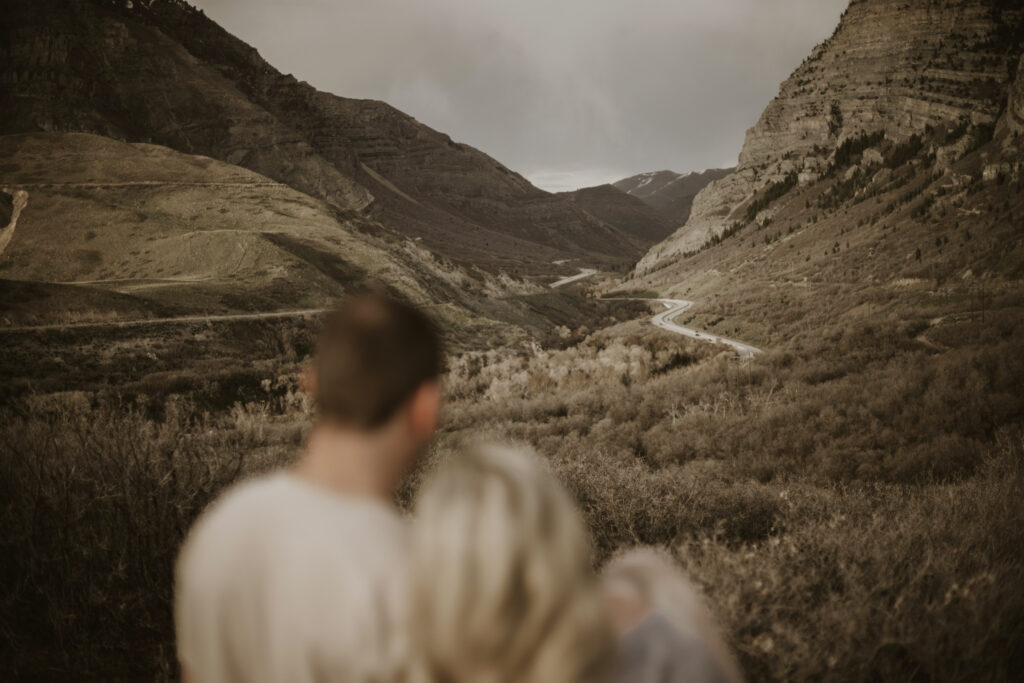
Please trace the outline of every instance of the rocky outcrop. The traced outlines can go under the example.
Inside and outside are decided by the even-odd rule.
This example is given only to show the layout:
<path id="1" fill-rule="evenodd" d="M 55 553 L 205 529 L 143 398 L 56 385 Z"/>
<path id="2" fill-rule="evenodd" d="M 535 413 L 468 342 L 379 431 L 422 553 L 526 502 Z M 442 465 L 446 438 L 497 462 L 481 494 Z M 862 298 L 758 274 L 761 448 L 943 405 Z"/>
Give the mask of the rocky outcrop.
<path id="1" fill-rule="evenodd" d="M 677 227 L 685 224 L 689 217 L 694 199 L 701 190 L 712 182 L 726 176 L 735 169 L 712 169 L 701 172 L 694 172 L 682 174 L 667 170 L 637 174 L 614 183 L 615 187 L 641 200 L 663 215 Z"/>
<path id="2" fill-rule="evenodd" d="M 1023 53 L 1016 67 L 1015 80 L 1009 89 L 1006 108 L 997 128 L 997 135 L 1004 138 L 1004 142 L 1007 146 L 1012 145 L 1019 150 L 1019 143 L 1017 139 L 1024 131 L 1024 55 Z"/>
<path id="3" fill-rule="evenodd" d="M 756 125 L 747 132 L 736 172 L 708 186 L 695 201 L 689 223 L 663 243 L 656 246 L 639 262 L 638 273 L 651 270 L 663 259 L 699 246 L 710 236 L 742 218 L 744 205 L 761 189 L 794 173 L 800 183 L 813 183 L 828 166 L 832 154 L 845 139 L 881 130 L 889 139 L 903 139 L 942 123 L 957 122 L 986 126 L 995 123 L 1006 102 L 1010 69 L 1019 59 L 1024 30 L 1024 8 L 1019 3 L 1000 0 L 852 0 L 833 35 L 814 50 L 781 86 L 778 96 L 767 106 Z"/>
<path id="4" fill-rule="evenodd" d="M 176 0 L 125 3 L 111 0 L 8 0 L 5 16 L 7 38 L 0 48 L 0 132 L 81 131 L 133 142 L 151 142 L 192 154 L 202 154 L 258 172 L 333 205 L 337 210 L 362 212 L 415 238 L 442 254 L 487 267 L 512 268 L 565 255 L 588 255 L 611 262 L 633 262 L 650 244 L 593 218 L 565 199 L 545 193 L 482 152 L 457 142 L 382 102 L 335 97 L 274 69 L 251 47 L 238 40 L 187 3 Z"/>
<path id="5" fill-rule="evenodd" d="M 0 256 L 4 253 L 11 241 L 21 213 L 27 205 L 29 195 L 27 191 L 21 190 L 14 190 L 4 187 L 0 192 L 0 230 Z"/>

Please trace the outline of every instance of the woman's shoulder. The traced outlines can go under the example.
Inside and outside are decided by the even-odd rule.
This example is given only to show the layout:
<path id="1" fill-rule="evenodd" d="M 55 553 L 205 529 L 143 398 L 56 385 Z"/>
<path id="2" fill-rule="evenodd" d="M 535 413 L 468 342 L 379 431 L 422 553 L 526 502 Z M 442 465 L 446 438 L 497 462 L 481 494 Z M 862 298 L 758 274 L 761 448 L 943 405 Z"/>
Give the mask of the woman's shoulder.
<path id="1" fill-rule="evenodd" d="M 617 679 L 618 683 L 673 683 L 686 681 L 692 683 L 730 683 L 728 676 L 706 643 L 694 635 L 682 633 L 661 613 L 654 611 L 623 637 L 620 646 L 620 658 Z"/>

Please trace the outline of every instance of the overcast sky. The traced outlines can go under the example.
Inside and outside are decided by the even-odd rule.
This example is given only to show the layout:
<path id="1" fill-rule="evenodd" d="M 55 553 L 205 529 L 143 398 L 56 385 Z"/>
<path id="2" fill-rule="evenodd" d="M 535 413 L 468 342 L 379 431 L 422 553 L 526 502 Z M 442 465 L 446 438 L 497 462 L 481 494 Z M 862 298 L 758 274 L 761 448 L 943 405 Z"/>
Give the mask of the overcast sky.
<path id="1" fill-rule="evenodd" d="M 273 66 L 325 90 L 342 96 L 381 99 L 461 142 L 476 146 L 546 189 L 560 190 L 612 181 L 638 172 L 668 168 L 681 172 L 734 165 L 747 130 L 786 78 L 815 45 L 831 34 L 849 0 L 192 0 L 229 31 L 256 47 Z"/>

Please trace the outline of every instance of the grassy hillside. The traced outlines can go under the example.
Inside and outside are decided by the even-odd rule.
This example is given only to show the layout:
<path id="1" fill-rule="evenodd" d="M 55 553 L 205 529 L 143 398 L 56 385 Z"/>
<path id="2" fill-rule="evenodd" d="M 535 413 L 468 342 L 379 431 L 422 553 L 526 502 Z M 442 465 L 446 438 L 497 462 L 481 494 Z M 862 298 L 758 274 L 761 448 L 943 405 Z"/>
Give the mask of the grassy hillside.
<path id="1" fill-rule="evenodd" d="M 643 242 L 655 243 L 667 237 L 677 226 L 672 221 L 637 198 L 633 197 L 611 185 L 604 185 L 580 189 L 572 192 L 562 193 L 573 201 L 580 208 L 606 223 L 617 226 L 620 230 L 637 238 Z"/>
<path id="2" fill-rule="evenodd" d="M 205 157 L 185 155 L 155 145 L 132 145 L 85 133 L 0 136 L 0 153 L 6 161 L 0 171 L 0 184 L 30 192 L 29 204 L 0 263 L 0 277 L 15 280 L 52 282 L 109 289 L 178 310 L 217 313 L 241 308 L 251 310 L 324 306 L 348 289 L 376 280 L 424 303 L 462 283 L 465 275 L 454 268 L 431 267 L 435 257 L 364 219 L 342 215 L 324 203 L 250 171 Z"/>
<path id="3" fill-rule="evenodd" d="M 607 399 L 616 428 L 591 443 L 581 428 L 579 454 L 606 439 L 616 439 L 612 453 L 635 455 L 630 476 L 601 458 L 565 459 L 605 548 L 668 540 L 682 565 L 700 579 L 729 627 L 748 676 L 755 680 L 1013 680 L 1020 665 L 1024 562 L 1019 536 L 1024 407 L 1019 387 L 1024 385 L 1024 188 L 1014 139 L 992 135 L 993 127 L 955 120 L 911 136 L 853 135 L 822 156 L 830 160 L 819 175 L 783 175 L 731 209 L 732 223 L 688 251 L 643 263 L 628 279 L 608 291 L 645 291 L 697 301 L 677 322 L 748 342 L 768 351 L 748 364 L 699 364 L 674 380 L 658 378 L 631 397 L 626 375 L 619 397 Z M 553 427 L 549 446 L 565 453 L 568 437 Z M 620 501 L 636 498 L 646 502 L 624 511 Z M 572 429 L 570 407 L 563 429 Z"/>

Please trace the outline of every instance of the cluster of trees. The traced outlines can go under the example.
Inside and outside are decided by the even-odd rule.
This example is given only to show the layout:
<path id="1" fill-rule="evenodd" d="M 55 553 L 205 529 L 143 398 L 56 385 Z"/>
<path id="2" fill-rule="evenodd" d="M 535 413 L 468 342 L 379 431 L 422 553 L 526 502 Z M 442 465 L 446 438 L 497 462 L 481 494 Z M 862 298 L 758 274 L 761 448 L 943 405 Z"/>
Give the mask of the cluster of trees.
<path id="1" fill-rule="evenodd" d="M 798 184 L 798 174 L 792 171 L 781 180 L 771 184 L 765 189 L 763 193 L 749 204 L 744 215 L 748 223 L 755 220 L 758 214 L 769 206 L 775 201 L 785 195 Z"/>

